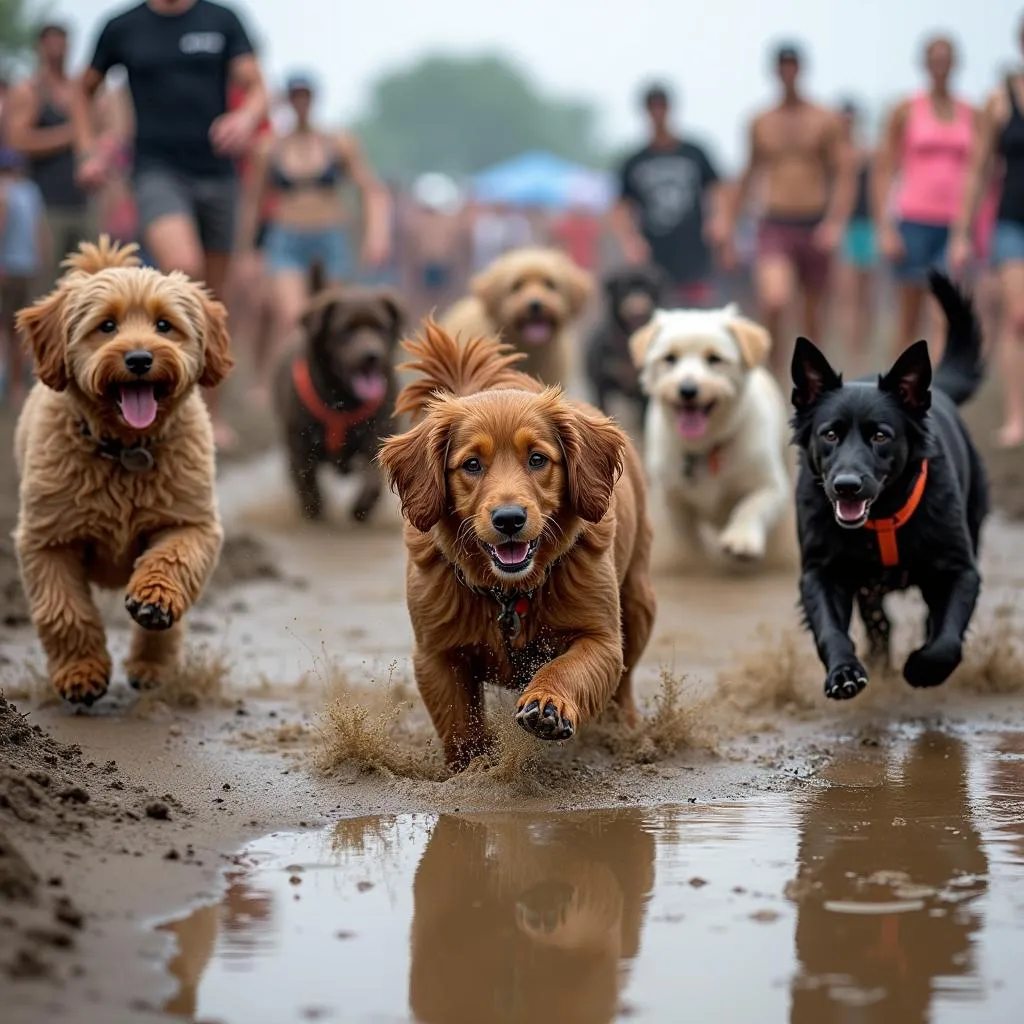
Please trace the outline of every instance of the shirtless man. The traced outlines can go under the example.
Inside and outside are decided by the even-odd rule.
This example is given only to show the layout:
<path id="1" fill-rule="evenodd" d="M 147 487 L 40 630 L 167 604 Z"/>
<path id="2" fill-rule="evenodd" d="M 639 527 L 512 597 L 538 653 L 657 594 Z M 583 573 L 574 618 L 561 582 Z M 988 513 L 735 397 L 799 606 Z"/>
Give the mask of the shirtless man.
<path id="1" fill-rule="evenodd" d="M 802 59 L 796 47 L 786 44 L 775 52 L 775 67 L 783 91 L 780 103 L 755 117 L 750 127 L 750 160 L 735 190 L 729 225 L 734 227 L 745 206 L 755 179 L 765 176 L 765 198 L 758 233 L 755 280 L 762 322 L 773 338 L 773 361 L 777 370 L 786 363 L 791 346 L 782 331 L 783 319 L 799 284 L 804 295 L 804 332 L 817 341 L 822 338 L 822 309 L 829 278 L 831 257 L 843 238 L 855 196 L 855 174 L 840 115 L 834 111 L 806 100 L 797 87 Z"/>

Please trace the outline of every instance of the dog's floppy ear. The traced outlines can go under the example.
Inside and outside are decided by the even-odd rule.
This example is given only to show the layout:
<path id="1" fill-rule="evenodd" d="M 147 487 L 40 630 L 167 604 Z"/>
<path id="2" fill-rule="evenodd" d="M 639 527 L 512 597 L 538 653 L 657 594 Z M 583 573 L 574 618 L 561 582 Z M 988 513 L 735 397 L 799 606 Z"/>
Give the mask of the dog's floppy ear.
<path id="1" fill-rule="evenodd" d="M 565 463 L 570 503 L 578 516 L 587 522 L 598 523 L 608 512 L 614 487 L 622 471 L 624 453 L 628 440 L 625 434 L 610 418 L 590 416 L 571 407 L 559 397 L 553 411 Z"/>
<path id="2" fill-rule="evenodd" d="M 19 311 L 15 319 L 17 330 L 22 333 L 32 353 L 38 380 L 55 391 L 64 391 L 70 382 L 66 363 L 67 325 L 64 318 L 67 289 L 59 286 L 34 304 Z"/>
<path id="3" fill-rule="evenodd" d="M 566 256 L 565 263 L 564 278 L 567 286 L 570 304 L 574 314 L 580 314 L 591 300 L 595 292 L 595 284 L 593 276 Z"/>
<path id="4" fill-rule="evenodd" d="M 387 438 L 380 447 L 377 458 L 390 487 L 399 496 L 402 513 L 418 531 L 427 532 L 441 520 L 447 510 L 446 459 L 451 427 L 451 419 L 435 408 L 424 419 L 404 433 Z"/>
<path id="5" fill-rule="evenodd" d="M 657 320 L 658 314 L 656 309 L 646 325 L 635 331 L 629 338 L 629 351 L 635 367 L 639 369 L 643 367 L 649 347 L 656 336 L 659 328 Z"/>
<path id="6" fill-rule="evenodd" d="M 736 341 L 746 367 L 751 368 L 761 365 L 769 353 L 771 346 L 771 336 L 765 328 L 751 320 L 738 315 L 738 308 L 732 305 L 730 316 L 726 326 Z"/>
<path id="7" fill-rule="evenodd" d="M 836 389 L 842 386 L 842 376 L 837 374 L 825 356 L 815 344 L 805 337 L 799 337 L 795 344 L 791 367 L 791 373 L 794 386 L 792 392 L 792 403 L 795 409 L 802 411 L 813 407 L 827 391 Z"/>
<path id="8" fill-rule="evenodd" d="M 203 370 L 199 379 L 200 386 L 206 388 L 214 388 L 225 379 L 236 364 L 230 350 L 230 337 L 227 326 L 227 311 L 223 303 L 213 298 L 204 288 L 200 290 L 204 321 L 202 328 L 204 363 Z"/>
<path id="9" fill-rule="evenodd" d="M 922 415 L 928 411 L 931 405 L 931 391 L 932 371 L 927 342 L 923 340 L 919 340 L 906 349 L 897 359 L 889 371 L 879 378 L 878 385 L 880 389 L 896 395 L 904 407 L 914 415 Z"/>
<path id="10" fill-rule="evenodd" d="M 308 302 L 300 320 L 308 341 L 313 341 L 319 338 L 327 327 L 331 316 L 339 300 L 335 293 L 322 290 L 312 295 Z"/>

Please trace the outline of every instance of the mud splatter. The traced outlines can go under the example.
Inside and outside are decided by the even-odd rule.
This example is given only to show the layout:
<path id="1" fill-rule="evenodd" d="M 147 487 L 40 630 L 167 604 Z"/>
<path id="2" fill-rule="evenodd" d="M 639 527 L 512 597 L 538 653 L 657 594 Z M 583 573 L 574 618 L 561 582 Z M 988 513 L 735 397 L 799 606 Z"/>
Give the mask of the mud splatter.
<path id="1" fill-rule="evenodd" d="M 132 714 L 143 718 L 152 717 L 164 708 L 187 710 L 226 706 L 229 702 L 226 693 L 231 668 L 226 651 L 214 649 L 208 646 L 187 648 L 180 663 L 159 687 L 141 692 Z"/>

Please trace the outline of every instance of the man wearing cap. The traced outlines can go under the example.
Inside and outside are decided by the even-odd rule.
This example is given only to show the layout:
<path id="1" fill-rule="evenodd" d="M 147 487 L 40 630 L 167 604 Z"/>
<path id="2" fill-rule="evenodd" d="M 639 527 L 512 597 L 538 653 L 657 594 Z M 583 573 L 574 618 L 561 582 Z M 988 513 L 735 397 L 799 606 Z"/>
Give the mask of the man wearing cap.
<path id="1" fill-rule="evenodd" d="M 234 239 L 238 188 L 236 158 L 246 151 L 268 110 L 268 97 L 249 36 L 235 12 L 210 0 L 148 0 L 109 20 L 100 31 L 90 65 L 80 80 L 75 94 L 74 121 L 78 179 L 84 188 L 97 188 L 109 170 L 106 158 L 97 148 L 88 111 L 90 101 L 113 66 L 125 67 L 134 105 L 136 126 L 133 178 L 140 228 L 145 249 L 162 271 L 180 270 L 197 280 L 204 280 L 215 294 L 222 294 Z M 232 432 L 216 418 L 215 402 L 211 407 L 218 444 L 223 447 L 234 443 Z M 246 96 L 235 110 L 228 110 L 228 84 L 236 84 Z"/>
<path id="2" fill-rule="evenodd" d="M 650 262 L 664 269 L 675 286 L 674 303 L 686 306 L 707 306 L 714 302 L 711 247 L 721 242 L 723 221 L 719 212 L 724 192 L 719 176 L 706 151 L 694 142 L 680 139 L 669 125 L 670 99 L 666 86 L 652 85 L 643 94 L 643 103 L 651 128 L 650 141 L 625 161 L 620 172 L 620 197 L 611 214 L 611 225 L 627 262 L 638 264 Z"/>
<path id="3" fill-rule="evenodd" d="M 817 340 L 822 336 L 822 310 L 829 282 L 832 255 L 842 240 L 855 197 L 855 174 L 841 118 L 835 111 L 808 101 L 797 87 L 802 61 L 797 47 L 787 43 L 775 51 L 775 70 L 783 91 L 779 103 L 753 119 L 750 129 L 750 152 L 748 164 L 736 188 L 730 214 L 730 235 L 744 207 L 756 178 L 764 181 L 765 193 L 758 234 L 755 273 L 761 320 L 774 339 L 773 354 L 777 370 L 785 364 L 791 347 L 782 331 L 783 318 L 799 285 L 804 298 L 802 331 Z"/>
<path id="4" fill-rule="evenodd" d="M 4 130 L 5 143 L 24 156 L 26 173 L 36 184 L 42 196 L 53 241 L 51 258 L 43 269 L 46 276 L 36 284 L 47 291 L 61 274 L 60 261 L 83 240 L 94 236 L 96 228 L 87 193 L 76 183 L 71 114 L 74 83 L 66 74 L 67 30 L 61 24 L 47 23 L 38 31 L 36 43 L 38 66 L 36 73 L 12 89 Z"/>

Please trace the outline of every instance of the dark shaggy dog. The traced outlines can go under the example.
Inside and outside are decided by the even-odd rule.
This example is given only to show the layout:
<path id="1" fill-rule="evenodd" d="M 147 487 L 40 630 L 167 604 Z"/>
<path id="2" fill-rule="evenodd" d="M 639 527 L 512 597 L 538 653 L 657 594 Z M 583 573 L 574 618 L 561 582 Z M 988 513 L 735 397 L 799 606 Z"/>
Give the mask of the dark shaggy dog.
<path id="1" fill-rule="evenodd" d="M 980 330 L 973 305 L 944 276 L 934 273 L 930 283 L 949 323 L 949 340 L 933 381 L 926 342 L 912 344 L 877 382 L 862 380 L 846 384 L 810 340 L 798 338 L 792 362 L 794 440 L 801 450 L 797 495 L 798 529 L 802 557 L 801 598 L 806 620 L 827 673 L 825 695 L 838 700 L 856 696 L 867 684 L 867 671 L 858 659 L 848 632 L 855 600 L 869 639 L 869 661 L 886 666 L 889 655 L 890 624 L 883 607 L 883 597 L 892 592 L 918 586 L 928 609 L 925 644 L 909 656 L 902 673 L 914 688 L 943 684 L 961 661 L 963 637 L 974 610 L 981 582 L 976 562 L 981 525 L 988 511 L 988 487 L 984 466 L 956 410 L 976 391 L 982 376 Z"/>
<path id="2" fill-rule="evenodd" d="M 343 476 L 359 470 L 363 481 L 352 509 L 352 516 L 362 522 L 377 504 L 382 488 L 375 456 L 381 437 L 392 429 L 395 389 L 393 354 L 402 327 L 403 315 L 399 301 L 389 290 L 345 286 L 320 291 L 313 296 L 277 376 L 275 399 L 289 461 L 290 476 L 305 518 L 320 519 L 324 507 L 316 476 L 319 464 L 330 463 Z"/>
<path id="3" fill-rule="evenodd" d="M 586 371 L 595 404 L 607 414 L 610 395 L 618 393 L 634 403 L 641 417 L 647 401 L 639 386 L 637 371 L 629 352 L 629 338 L 647 323 L 668 292 L 670 283 L 666 274 L 655 265 L 635 267 L 624 267 L 610 273 L 603 282 L 606 305 L 603 320 L 589 337 L 586 352 Z"/>

